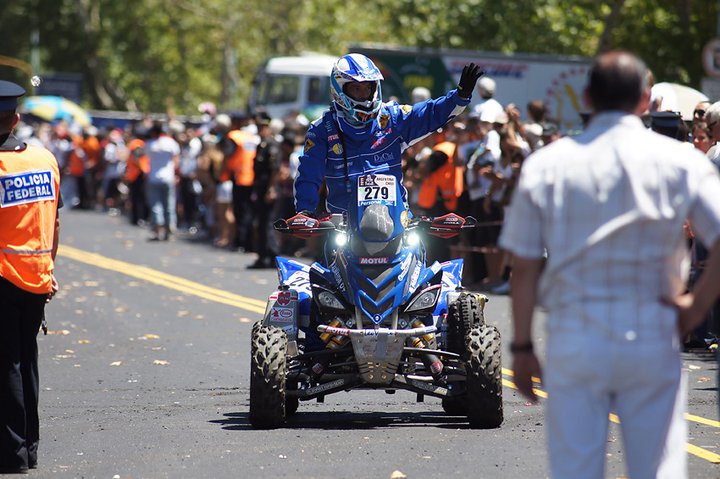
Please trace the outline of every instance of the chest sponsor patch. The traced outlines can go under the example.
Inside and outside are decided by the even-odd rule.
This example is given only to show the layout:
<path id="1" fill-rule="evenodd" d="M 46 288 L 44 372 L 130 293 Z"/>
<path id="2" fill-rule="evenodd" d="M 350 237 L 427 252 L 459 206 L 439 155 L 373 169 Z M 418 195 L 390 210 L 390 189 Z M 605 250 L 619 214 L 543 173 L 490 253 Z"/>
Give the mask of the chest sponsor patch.
<path id="1" fill-rule="evenodd" d="M 55 200 L 55 188 L 51 170 L 39 170 L 35 171 L 0 176 L 0 207 L 6 207 L 29 203 L 51 200 Z"/>

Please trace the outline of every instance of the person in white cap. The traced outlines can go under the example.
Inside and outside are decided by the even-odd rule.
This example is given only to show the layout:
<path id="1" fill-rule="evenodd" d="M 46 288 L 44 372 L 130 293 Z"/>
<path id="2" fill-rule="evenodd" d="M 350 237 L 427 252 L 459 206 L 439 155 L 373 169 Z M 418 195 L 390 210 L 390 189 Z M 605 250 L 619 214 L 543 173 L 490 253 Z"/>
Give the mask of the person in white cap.
<path id="1" fill-rule="evenodd" d="M 479 116 L 484 116 L 487 118 L 499 118 L 504 112 L 503 106 L 494 97 L 496 90 L 496 82 L 492 79 L 488 77 L 481 77 L 478 82 L 477 88 L 480 98 L 479 103 L 475 105 L 474 112 Z"/>

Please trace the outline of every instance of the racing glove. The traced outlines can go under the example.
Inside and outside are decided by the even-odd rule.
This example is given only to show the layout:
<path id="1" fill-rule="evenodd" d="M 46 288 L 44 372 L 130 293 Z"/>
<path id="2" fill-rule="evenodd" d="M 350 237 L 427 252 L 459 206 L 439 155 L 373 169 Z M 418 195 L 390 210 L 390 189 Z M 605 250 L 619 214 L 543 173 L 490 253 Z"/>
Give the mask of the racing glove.
<path id="1" fill-rule="evenodd" d="M 485 72 L 477 65 L 473 63 L 471 63 L 464 66 L 458 86 L 458 92 L 459 96 L 465 99 L 469 99 L 472 95 L 472 93 L 478 80 Z"/>

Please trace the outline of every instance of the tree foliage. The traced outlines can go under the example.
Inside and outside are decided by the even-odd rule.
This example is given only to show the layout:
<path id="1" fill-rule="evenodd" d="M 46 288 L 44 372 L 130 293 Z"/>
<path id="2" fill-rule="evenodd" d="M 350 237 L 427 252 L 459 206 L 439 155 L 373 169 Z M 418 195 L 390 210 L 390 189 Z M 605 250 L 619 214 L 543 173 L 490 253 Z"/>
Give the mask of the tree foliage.
<path id="1" fill-rule="evenodd" d="M 214 101 L 225 109 L 241 108 L 248 96 L 256 69 L 268 56 L 294 54 L 305 50 L 341 55 L 351 43 L 370 42 L 406 46 L 591 56 L 603 50 L 622 47 L 636 52 L 649 63 L 659 81 L 677 81 L 697 86 L 703 74 L 699 55 L 704 44 L 715 35 L 718 2 L 708 0 L 508 0 L 501 2 L 490 0 L 414 0 L 346 2 L 322 0 L 123 0 L 14 0 L 5 6 L 0 25 L 4 38 L 0 46 L 0 54 L 31 63 L 33 31 L 39 32 L 39 73 L 72 72 L 83 74 L 86 95 L 85 106 L 96 108 L 194 113 L 200 101 Z M 28 84 L 28 78 L 18 70 L 0 65 L 0 77 Z"/>

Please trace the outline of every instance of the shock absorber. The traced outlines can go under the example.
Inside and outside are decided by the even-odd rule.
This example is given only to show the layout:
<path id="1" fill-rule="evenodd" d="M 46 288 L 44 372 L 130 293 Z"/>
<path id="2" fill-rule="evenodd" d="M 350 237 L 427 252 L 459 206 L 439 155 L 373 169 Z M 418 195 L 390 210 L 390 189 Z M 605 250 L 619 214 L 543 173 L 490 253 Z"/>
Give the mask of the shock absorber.
<path id="1" fill-rule="evenodd" d="M 435 333 L 427 333 L 419 337 L 412 338 L 412 346 L 418 348 L 423 348 L 431 344 L 435 337 Z M 411 323 L 413 328 L 421 328 L 425 326 L 425 325 L 420 319 L 416 319 Z"/>
<path id="2" fill-rule="evenodd" d="M 319 335 L 320 339 L 325 343 L 329 343 L 328 342 L 332 337 L 332 333 L 326 332 L 323 333 Z M 328 326 L 333 327 L 338 327 L 342 326 L 342 323 L 339 318 L 334 318 L 329 324 L 328 322 Z"/>
<path id="3" fill-rule="evenodd" d="M 421 359 L 426 368 L 430 371 L 434 379 L 437 380 L 441 379 L 444 366 L 442 362 L 436 354 L 424 354 Z M 434 333 L 427 333 L 420 337 L 412 338 L 412 346 L 418 348 L 426 348 L 435 337 Z M 426 325 L 419 319 L 415 319 L 412 323 L 413 328 L 417 328 L 423 327 Z"/>
<path id="4" fill-rule="evenodd" d="M 332 335 L 332 333 L 324 332 L 319 336 L 322 341 L 326 343 L 326 349 L 337 349 L 345 345 L 349 338 L 341 335 Z M 312 375 L 314 379 L 318 379 L 324 372 L 329 359 L 325 358 L 322 358 L 312 366 Z M 333 327 L 340 327 L 344 325 L 337 317 L 327 325 Z"/>

